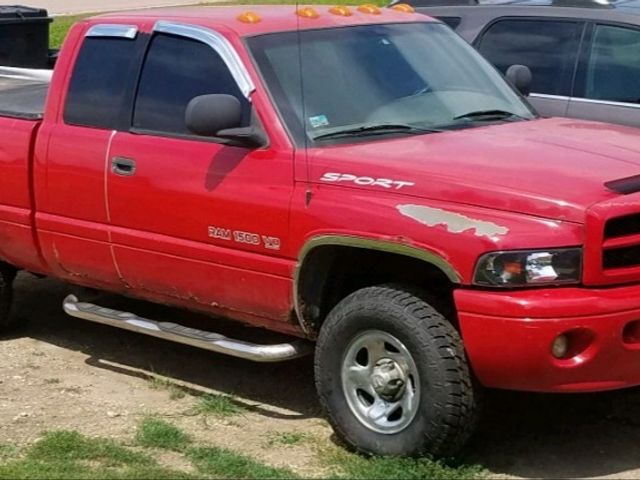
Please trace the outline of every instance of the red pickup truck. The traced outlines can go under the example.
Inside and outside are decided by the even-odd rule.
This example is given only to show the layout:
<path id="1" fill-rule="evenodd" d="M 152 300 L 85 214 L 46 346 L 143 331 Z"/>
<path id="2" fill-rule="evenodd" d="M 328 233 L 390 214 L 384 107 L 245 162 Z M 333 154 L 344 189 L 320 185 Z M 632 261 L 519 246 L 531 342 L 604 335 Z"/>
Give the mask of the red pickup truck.
<path id="1" fill-rule="evenodd" d="M 291 335 L 291 342 L 265 346 L 217 334 L 214 319 L 208 332 L 101 307 L 70 295 L 62 306 L 71 315 L 257 361 L 278 361 L 305 355 L 315 341 L 315 374 L 320 399 L 339 437 L 361 452 L 398 455 L 450 455 L 460 448 L 473 430 L 482 387 L 549 392 L 597 391 L 640 385 L 640 134 L 631 128 L 564 119 L 540 119 L 494 69 L 442 23 L 413 13 L 405 4 L 383 10 L 365 4 L 360 7 L 305 7 L 193 8 L 115 14 L 82 21 L 72 28 L 50 82 L 46 74 L 2 70 L 0 79 L 0 324 L 7 329 L 18 320 L 9 314 L 13 280 L 19 270 L 60 278 L 79 286 L 109 291 L 224 317 Z"/>

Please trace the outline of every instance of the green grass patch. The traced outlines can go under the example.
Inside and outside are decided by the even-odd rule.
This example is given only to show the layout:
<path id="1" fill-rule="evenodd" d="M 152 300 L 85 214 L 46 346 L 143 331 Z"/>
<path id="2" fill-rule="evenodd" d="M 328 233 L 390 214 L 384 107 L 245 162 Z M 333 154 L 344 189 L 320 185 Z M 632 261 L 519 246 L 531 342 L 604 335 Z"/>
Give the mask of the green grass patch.
<path id="1" fill-rule="evenodd" d="M 149 418 L 144 420 L 138 429 L 136 437 L 136 442 L 140 445 L 146 447 L 159 448 L 177 451 L 182 451 L 187 445 L 191 443 L 191 438 L 174 425 L 159 419 Z"/>
<path id="2" fill-rule="evenodd" d="M 19 450 L 16 446 L 8 444 L 0 444 L 0 462 L 8 460 L 14 458 L 19 454 Z"/>
<path id="3" fill-rule="evenodd" d="M 44 438 L 35 444 L 28 453 L 27 458 L 36 461 L 50 462 L 65 461 L 69 462 L 82 461 L 94 461 L 109 466 L 144 465 L 150 466 L 154 463 L 151 458 L 143 454 L 129 450 L 109 440 L 87 438 L 76 432 L 61 431 L 46 434 Z"/>
<path id="4" fill-rule="evenodd" d="M 149 418 L 144 420 L 138 428 L 134 443 L 118 442 L 111 440 L 85 437 L 76 432 L 63 431 L 47 433 L 31 447 L 22 450 L 12 445 L 0 444 L 0 480 L 27 479 L 84 479 L 88 480 L 167 479 L 249 479 L 264 480 L 301 478 L 292 470 L 285 467 L 273 467 L 248 456 L 223 448 L 204 446 L 191 446 L 191 439 L 178 428 L 162 420 Z M 337 447 L 318 448 L 318 457 L 333 479 L 381 479 L 415 480 L 427 478 L 437 480 L 474 480 L 485 476 L 483 470 L 476 466 L 455 466 L 423 459 L 365 458 L 347 452 Z M 157 448 L 174 451 L 181 459 L 182 471 L 162 466 L 154 458 L 158 453 Z M 306 435 L 276 433 L 274 437 L 280 445 L 296 444 L 304 439 Z"/>
<path id="5" fill-rule="evenodd" d="M 55 17 L 50 29 L 50 48 L 59 48 L 62 46 L 63 42 L 67 35 L 69 30 L 73 24 L 89 16 L 87 15 L 78 15 L 76 16 L 65 16 Z"/>
<path id="6" fill-rule="evenodd" d="M 198 404 L 195 411 L 200 414 L 214 416 L 223 418 L 226 417 L 232 417 L 240 415 L 246 412 L 246 408 L 239 403 L 233 397 L 225 395 L 208 394 L 199 398 Z"/>
<path id="7" fill-rule="evenodd" d="M 110 440 L 87 438 L 76 432 L 61 431 L 46 434 L 22 455 L 20 459 L 0 464 L 0 479 L 141 479 L 145 478 L 164 479 L 174 479 L 190 478 L 181 472 L 162 468 L 148 455 L 130 450 Z"/>
<path id="8" fill-rule="evenodd" d="M 215 478 L 260 479 L 295 479 L 300 478 L 291 470 L 284 468 L 277 468 L 265 465 L 249 457 L 235 453 L 225 449 L 207 447 L 209 448 L 195 448 L 188 451 L 187 455 L 199 472 L 207 476 Z"/>
<path id="9" fill-rule="evenodd" d="M 291 446 L 301 444 L 305 442 L 308 438 L 307 434 L 300 432 L 274 432 L 268 436 L 268 444 L 271 446 L 283 445 L 284 446 Z"/>
<path id="10" fill-rule="evenodd" d="M 387 457 L 378 457 L 368 458 L 353 454 L 339 448 L 331 447 L 321 453 L 323 460 L 332 471 L 335 477 L 340 478 L 358 480 L 372 479 L 383 480 L 420 480 L 424 479 L 437 480 L 467 480 L 483 478 L 485 473 L 480 466 L 471 465 L 449 465 L 443 462 L 435 461 L 425 458 L 418 459 Z"/>

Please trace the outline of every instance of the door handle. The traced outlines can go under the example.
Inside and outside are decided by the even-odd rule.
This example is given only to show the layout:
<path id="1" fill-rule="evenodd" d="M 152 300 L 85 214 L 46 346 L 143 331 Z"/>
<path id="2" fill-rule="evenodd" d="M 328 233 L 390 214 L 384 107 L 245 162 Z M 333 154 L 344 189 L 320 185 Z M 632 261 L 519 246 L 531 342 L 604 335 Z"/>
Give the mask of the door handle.
<path id="1" fill-rule="evenodd" d="M 112 173 L 122 176 L 133 176 L 136 171 L 136 164 L 135 160 L 123 157 L 114 157 L 112 160 Z"/>

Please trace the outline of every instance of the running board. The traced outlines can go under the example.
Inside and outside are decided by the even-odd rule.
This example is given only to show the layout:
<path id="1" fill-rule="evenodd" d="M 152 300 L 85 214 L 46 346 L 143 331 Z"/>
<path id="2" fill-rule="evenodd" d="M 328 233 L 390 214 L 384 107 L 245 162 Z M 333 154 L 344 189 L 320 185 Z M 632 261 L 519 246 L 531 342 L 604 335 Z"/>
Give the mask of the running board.
<path id="1" fill-rule="evenodd" d="M 187 327 L 172 323 L 155 321 L 139 317 L 135 314 L 102 307 L 89 303 L 81 302 L 73 295 L 68 295 L 63 302 L 63 308 L 68 315 L 90 321 L 140 333 L 232 356 L 258 362 L 275 362 L 289 360 L 301 357 L 311 353 L 311 347 L 309 343 L 302 340 L 296 340 L 291 342 L 271 345 L 261 345 L 228 338 L 220 334 Z"/>

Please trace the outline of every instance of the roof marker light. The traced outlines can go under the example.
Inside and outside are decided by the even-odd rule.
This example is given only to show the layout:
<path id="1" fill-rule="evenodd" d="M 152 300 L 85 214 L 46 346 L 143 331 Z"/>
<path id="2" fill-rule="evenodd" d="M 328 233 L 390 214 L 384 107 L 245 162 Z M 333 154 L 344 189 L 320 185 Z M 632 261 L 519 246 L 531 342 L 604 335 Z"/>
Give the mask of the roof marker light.
<path id="1" fill-rule="evenodd" d="M 344 6 L 335 6 L 328 11 L 332 14 L 340 16 L 349 17 L 352 15 L 352 12 L 348 7 Z"/>
<path id="2" fill-rule="evenodd" d="M 248 11 L 244 12 L 237 17 L 237 20 L 244 23 L 250 24 L 254 24 L 258 23 L 262 20 L 260 16 L 254 12 Z"/>
<path id="3" fill-rule="evenodd" d="M 301 7 L 303 8 L 298 8 L 296 12 L 297 15 L 303 18 L 314 19 L 318 18 L 320 16 L 318 12 L 312 7 Z"/>
<path id="4" fill-rule="evenodd" d="M 400 4 L 393 5 L 391 8 L 394 10 L 405 13 L 415 13 L 415 9 L 411 5 L 404 3 L 398 3 Z"/>
<path id="5" fill-rule="evenodd" d="M 381 14 L 381 9 L 375 5 L 373 4 L 363 4 L 358 7 L 358 11 L 362 13 L 368 14 L 372 14 L 377 15 Z"/>

